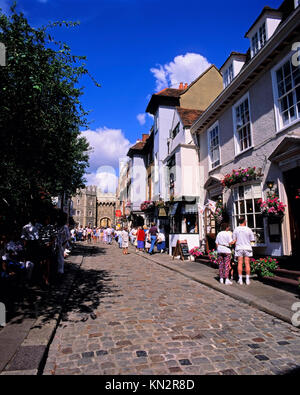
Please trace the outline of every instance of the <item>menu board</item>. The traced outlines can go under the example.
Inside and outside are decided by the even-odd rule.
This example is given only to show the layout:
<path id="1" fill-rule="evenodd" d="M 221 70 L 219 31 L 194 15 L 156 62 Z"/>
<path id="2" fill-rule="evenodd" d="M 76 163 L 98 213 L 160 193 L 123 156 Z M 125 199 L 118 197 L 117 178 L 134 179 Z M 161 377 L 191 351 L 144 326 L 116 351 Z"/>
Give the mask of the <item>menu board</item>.
<path id="1" fill-rule="evenodd" d="M 190 254 L 188 244 L 186 240 L 184 241 L 177 241 L 177 243 L 173 256 L 173 261 L 176 255 L 181 257 L 181 260 L 185 260 L 189 258 L 190 256 Z"/>

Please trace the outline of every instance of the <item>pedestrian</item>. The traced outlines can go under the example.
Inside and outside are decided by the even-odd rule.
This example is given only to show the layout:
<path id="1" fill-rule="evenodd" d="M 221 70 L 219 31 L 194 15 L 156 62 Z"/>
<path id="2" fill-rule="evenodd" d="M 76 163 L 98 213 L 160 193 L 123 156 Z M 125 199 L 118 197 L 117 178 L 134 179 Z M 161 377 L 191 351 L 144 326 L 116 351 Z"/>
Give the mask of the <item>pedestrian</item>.
<path id="1" fill-rule="evenodd" d="M 110 227 L 108 227 L 106 231 L 107 237 L 107 244 L 111 245 L 112 243 L 112 237 L 114 232 L 112 228 Z"/>
<path id="2" fill-rule="evenodd" d="M 103 233 L 103 240 L 104 244 L 107 244 L 107 228 L 104 228 Z"/>
<path id="3" fill-rule="evenodd" d="M 142 227 L 138 227 L 137 236 L 137 251 L 143 252 L 145 245 L 145 233 Z"/>
<path id="4" fill-rule="evenodd" d="M 218 259 L 220 279 L 220 283 L 227 285 L 232 285 L 232 283 L 229 279 L 229 275 L 231 268 L 231 251 L 230 247 L 234 244 L 233 242 L 232 235 L 230 231 L 229 223 L 223 223 L 221 226 L 221 232 L 218 233 L 216 240 L 216 244 L 218 255 Z"/>
<path id="5" fill-rule="evenodd" d="M 63 275 L 64 273 L 64 266 L 65 250 L 67 247 L 71 237 L 70 235 L 69 228 L 67 224 L 67 214 L 63 213 L 62 212 L 59 216 L 58 221 L 58 225 L 57 248 L 58 273 L 59 275 Z"/>
<path id="6" fill-rule="evenodd" d="M 151 224 L 151 228 L 149 230 L 151 241 L 151 246 L 149 252 L 150 255 L 154 254 L 154 248 L 157 238 L 158 230 L 155 223 L 154 222 Z"/>
<path id="7" fill-rule="evenodd" d="M 116 231 L 117 237 L 117 241 L 119 245 L 120 250 L 122 247 L 122 229 L 120 228 Z"/>
<path id="8" fill-rule="evenodd" d="M 151 247 L 151 239 L 150 235 L 149 230 L 145 224 L 144 228 L 145 236 L 145 249 L 146 253 L 148 253 Z"/>
<path id="9" fill-rule="evenodd" d="M 87 240 L 90 244 L 92 241 L 92 233 L 93 233 L 91 228 L 89 226 L 87 229 Z"/>
<path id="10" fill-rule="evenodd" d="M 122 238 L 122 243 L 123 255 L 127 255 L 128 254 L 129 238 L 128 229 L 125 227 L 122 232 L 121 234 Z"/>
<path id="11" fill-rule="evenodd" d="M 238 220 L 239 226 L 234 230 L 233 235 L 233 240 L 235 244 L 235 255 L 238 259 L 238 272 L 239 278 L 238 283 L 242 285 L 243 283 L 243 266 L 245 262 L 246 278 L 246 284 L 250 286 L 250 275 L 251 271 L 250 264 L 250 258 L 253 257 L 252 243 L 254 243 L 256 239 L 254 234 L 251 229 L 247 225 L 246 219 L 247 218 L 243 217 Z"/>
<path id="12" fill-rule="evenodd" d="M 166 249 L 165 234 L 164 235 L 163 231 L 160 231 L 157 236 L 157 248 L 158 252 L 163 253 L 164 253 L 165 249 Z"/>

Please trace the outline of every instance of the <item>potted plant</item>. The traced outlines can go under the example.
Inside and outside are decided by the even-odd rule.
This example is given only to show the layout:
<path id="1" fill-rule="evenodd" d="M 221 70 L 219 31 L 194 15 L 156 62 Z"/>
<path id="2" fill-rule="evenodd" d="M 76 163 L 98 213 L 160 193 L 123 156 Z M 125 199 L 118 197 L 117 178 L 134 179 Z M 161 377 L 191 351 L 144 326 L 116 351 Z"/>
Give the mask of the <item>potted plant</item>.
<path id="1" fill-rule="evenodd" d="M 216 250 L 211 250 L 213 251 L 208 251 L 208 256 L 210 260 L 211 263 L 215 265 L 219 265 L 218 254 Z"/>
<path id="2" fill-rule="evenodd" d="M 194 258 L 192 259 L 191 260 L 195 261 L 204 255 L 203 252 L 200 247 L 194 247 L 190 252 L 191 258 Z"/>
<path id="3" fill-rule="evenodd" d="M 278 261 L 274 258 L 270 257 L 266 257 L 266 258 L 253 259 L 252 258 L 250 262 L 252 275 L 253 274 L 257 274 L 259 278 L 260 277 L 273 277 L 275 276 L 274 272 L 278 267 Z"/>

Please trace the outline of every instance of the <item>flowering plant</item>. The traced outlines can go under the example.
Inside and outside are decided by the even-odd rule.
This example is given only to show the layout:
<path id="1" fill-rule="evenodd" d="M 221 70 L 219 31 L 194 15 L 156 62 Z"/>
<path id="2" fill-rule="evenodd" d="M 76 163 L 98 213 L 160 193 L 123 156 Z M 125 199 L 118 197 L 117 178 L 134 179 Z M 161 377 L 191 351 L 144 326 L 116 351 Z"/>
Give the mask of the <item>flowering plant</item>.
<path id="1" fill-rule="evenodd" d="M 300 189 L 297 189 L 297 194 L 295 198 L 296 200 L 300 200 Z"/>
<path id="2" fill-rule="evenodd" d="M 285 209 L 286 205 L 279 201 L 278 195 L 277 197 L 276 194 L 271 194 L 269 193 L 266 201 L 263 201 L 261 198 L 258 202 L 258 204 L 260 204 L 262 214 L 268 216 L 283 216 L 285 213 Z"/>
<path id="3" fill-rule="evenodd" d="M 256 167 L 251 167 L 253 168 L 248 168 L 244 169 L 240 168 L 239 170 L 233 170 L 231 174 L 227 174 L 223 179 L 221 182 L 222 185 L 225 189 L 225 187 L 229 188 L 234 185 L 236 184 L 245 182 L 257 179 L 259 175 L 256 171 Z"/>
<path id="4" fill-rule="evenodd" d="M 225 210 L 223 205 L 222 202 L 218 202 L 216 205 L 216 209 L 213 215 L 215 219 L 218 224 L 221 224 L 223 220 L 223 214 Z"/>
<path id="5" fill-rule="evenodd" d="M 141 211 L 145 211 L 154 206 L 154 202 L 152 201 L 146 201 L 142 203 L 140 207 Z"/>
<path id="6" fill-rule="evenodd" d="M 278 267 L 278 261 L 275 259 L 271 257 L 265 257 L 267 258 L 262 258 L 255 260 L 256 259 L 251 259 L 250 263 L 251 267 L 251 272 L 254 274 L 258 274 L 262 276 L 263 277 L 273 277 L 275 276 L 274 272 Z"/>
<path id="7" fill-rule="evenodd" d="M 218 264 L 218 254 L 216 250 L 211 250 L 213 251 L 209 251 L 208 254 L 209 258 L 211 263 Z"/>
<path id="8" fill-rule="evenodd" d="M 190 255 L 191 255 L 197 258 L 198 257 L 203 256 L 203 253 L 200 247 L 196 247 L 194 248 L 190 251 Z"/>

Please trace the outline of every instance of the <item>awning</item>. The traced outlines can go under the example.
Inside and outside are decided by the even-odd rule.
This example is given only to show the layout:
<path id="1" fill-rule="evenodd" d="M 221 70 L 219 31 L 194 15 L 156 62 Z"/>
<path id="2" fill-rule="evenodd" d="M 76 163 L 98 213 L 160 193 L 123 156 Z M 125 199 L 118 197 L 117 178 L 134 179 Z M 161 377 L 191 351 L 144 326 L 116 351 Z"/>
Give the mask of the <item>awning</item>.
<path id="1" fill-rule="evenodd" d="M 196 204 L 186 204 L 182 206 L 182 208 L 181 213 L 184 214 L 197 214 L 198 212 L 198 205 Z"/>

